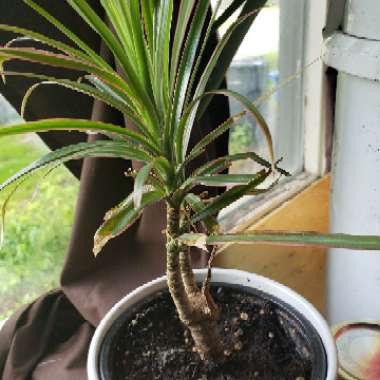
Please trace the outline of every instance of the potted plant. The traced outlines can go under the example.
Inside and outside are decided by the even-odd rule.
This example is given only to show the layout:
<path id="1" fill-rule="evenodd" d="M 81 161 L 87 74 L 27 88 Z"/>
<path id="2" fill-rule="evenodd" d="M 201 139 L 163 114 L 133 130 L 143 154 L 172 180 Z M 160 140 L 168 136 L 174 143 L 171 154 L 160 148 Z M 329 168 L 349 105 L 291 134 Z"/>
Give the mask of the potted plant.
<path id="1" fill-rule="evenodd" d="M 113 308 L 98 328 L 90 349 L 88 371 L 90 379 L 192 378 L 211 379 L 265 378 L 335 379 L 337 367 L 334 346 L 326 324 L 318 313 L 309 303 L 286 287 L 256 275 L 243 272 L 211 269 L 215 246 L 229 242 L 264 242 L 274 244 L 309 244 L 371 249 L 379 249 L 380 239 L 376 237 L 273 232 L 244 235 L 220 234 L 216 217 L 219 211 L 244 195 L 261 193 L 273 187 L 281 175 L 289 175 L 275 160 L 270 132 L 264 118 L 248 99 L 237 93 L 219 87 L 233 56 L 259 9 L 266 1 L 235 1 L 218 17 L 219 1 L 209 18 L 209 0 L 181 0 L 176 24 L 173 17 L 174 0 L 101 0 L 102 5 L 112 25 L 112 29 L 104 23 L 85 0 L 66 0 L 102 38 L 122 70 L 120 75 L 83 41 L 33 0 L 24 0 L 77 46 L 72 46 L 32 31 L 14 26 L 0 25 L 0 30 L 10 31 L 45 44 L 55 50 L 13 47 L 12 43 L 0 48 L 0 59 L 3 75 L 21 75 L 37 79 L 42 83 L 54 83 L 91 96 L 122 112 L 135 126 L 134 130 L 100 122 L 72 119 L 39 120 L 0 128 L 0 137 L 20 133 L 70 130 L 103 134 L 110 139 L 73 145 L 51 152 L 12 177 L 1 186 L 0 191 L 14 185 L 11 195 L 28 176 L 44 168 L 50 168 L 69 160 L 91 157 L 123 158 L 141 163 L 141 169 L 126 174 L 134 178 L 134 191 L 107 213 L 95 236 L 94 253 L 98 254 L 109 240 L 123 233 L 136 221 L 146 207 L 163 200 L 167 208 L 167 276 L 147 284 L 128 295 Z M 189 172 L 188 165 L 203 152 L 207 145 L 229 130 L 246 112 L 254 117 L 265 135 L 269 153 L 269 161 L 252 152 L 220 157 Z M 189 149 L 189 139 L 195 122 L 203 114 L 212 96 L 229 96 L 242 104 L 244 112 L 231 117 Z M 22 60 L 79 71 L 81 80 L 75 81 L 37 74 L 6 71 L 6 61 Z M 236 9 L 240 9 L 240 16 L 229 28 L 200 73 L 200 65 L 210 33 L 227 20 Z M 220 174 L 233 162 L 247 159 L 256 161 L 262 168 L 259 172 L 247 175 Z M 192 271 L 189 246 L 196 246 L 210 253 L 209 269 Z M 196 192 L 196 186 L 222 186 L 231 185 L 228 191 L 214 198 Z M 35 88 L 35 84 L 26 94 L 22 109 Z"/>

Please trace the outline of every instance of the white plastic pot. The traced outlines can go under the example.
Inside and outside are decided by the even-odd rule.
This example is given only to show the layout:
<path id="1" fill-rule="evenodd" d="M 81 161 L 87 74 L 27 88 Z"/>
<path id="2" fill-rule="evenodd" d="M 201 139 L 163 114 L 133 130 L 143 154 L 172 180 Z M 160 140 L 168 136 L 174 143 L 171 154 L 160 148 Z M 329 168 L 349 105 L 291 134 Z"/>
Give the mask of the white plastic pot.
<path id="1" fill-rule="evenodd" d="M 258 275 L 238 270 L 220 269 L 215 268 L 213 271 L 212 282 L 230 284 L 256 289 L 282 301 L 294 309 L 308 321 L 319 334 L 326 353 L 327 361 L 327 374 L 324 380 L 335 380 L 337 373 L 337 358 L 335 345 L 328 326 L 326 322 L 315 308 L 307 301 L 292 290 L 274 281 Z M 88 376 L 89 380 L 100 380 L 99 369 L 99 358 L 101 346 L 104 339 L 114 322 L 127 310 L 146 298 L 159 291 L 166 288 L 166 277 L 164 276 L 146 284 L 138 288 L 129 294 L 111 308 L 96 330 L 90 346 L 87 364 Z M 196 270 L 196 280 L 201 282 L 205 275 L 205 270 Z"/>

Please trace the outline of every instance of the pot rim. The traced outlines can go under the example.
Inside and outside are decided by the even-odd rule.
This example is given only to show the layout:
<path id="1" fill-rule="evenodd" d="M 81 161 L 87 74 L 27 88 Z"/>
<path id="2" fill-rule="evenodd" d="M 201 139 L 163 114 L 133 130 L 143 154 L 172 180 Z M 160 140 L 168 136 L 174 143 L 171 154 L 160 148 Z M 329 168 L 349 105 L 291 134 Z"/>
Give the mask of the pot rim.
<path id="1" fill-rule="evenodd" d="M 334 341 L 329 328 L 326 322 L 317 310 L 306 300 L 301 296 L 289 288 L 270 279 L 253 273 L 232 269 L 213 268 L 213 275 L 212 282 L 240 285 L 253 288 L 276 298 L 293 308 L 301 315 L 312 325 L 319 335 L 325 351 L 327 360 L 327 372 L 325 380 L 335 380 L 337 372 L 337 355 Z M 166 287 L 166 276 L 162 276 L 137 288 L 115 304 L 103 319 L 96 330 L 90 345 L 88 356 L 87 365 L 88 376 L 90 380 L 100 380 L 98 365 L 101 345 L 107 333 L 113 324 L 124 312 L 124 310 L 143 300 L 148 296 Z M 196 280 L 201 281 L 206 272 L 206 269 L 195 270 Z"/>

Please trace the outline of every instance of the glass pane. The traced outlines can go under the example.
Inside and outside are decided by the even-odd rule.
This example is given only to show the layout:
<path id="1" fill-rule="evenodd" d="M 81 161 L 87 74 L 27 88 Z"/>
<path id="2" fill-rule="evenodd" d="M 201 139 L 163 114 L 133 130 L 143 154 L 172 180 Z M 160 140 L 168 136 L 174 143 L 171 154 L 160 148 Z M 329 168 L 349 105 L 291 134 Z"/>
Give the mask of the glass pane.
<path id="1" fill-rule="evenodd" d="M 29 302 L 44 292 L 58 286 L 59 276 L 72 225 L 75 202 L 78 191 L 78 182 L 65 167 L 59 167 L 44 178 L 46 171 L 32 180 L 28 180 L 14 195 L 8 205 L 5 222 L 5 239 L 0 251 L 0 320 L 4 319 L 22 304 Z M 33 135 L 0 138 L 0 184 L 18 170 L 49 151 L 37 136 Z M 0 125 L 6 124 L 20 120 L 18 114 L 0 94 Z M 0 194 L 0 204 L 2 205 L 10 191 Z"/>
<path id="2" fill-rule="evenodd" d="M 256 101 L 271 130 L 275 144 L 276 158 L 284 157 L 283 166 L 294 173 L 302 170 L 303 162 L 303 153 L 302 144 L 303 134 L 301 113 L 302 95 L 301 77 L 295 75 L 302 66 L 302 47 L 303 42 L 302 33 L 304 5 L 292 0 L 274 0 L 268 2 L 258 15 L 235 57 L 227 74 L 227 81 L 228 87 L 249 97 L 252 101 Z M 268 158 L 268 149 L 261 131 L 251 117 L 247 116 L 242 119 L 230 131 L 230 153 L 253 151 Z M 251 173 L 259 168 L 251 161 L 237 163 L 231 168 L 232 172 Z M 241 111 L 240 105 L 235 100 L 230 100 L 231 113 L 235 114 Z M 231 4 L 232 0 L 224 0 L 221 5 L 220 14 Z M 228 25 L 223 25 L 219 31 L 222 36 Z M 233 17 L 238 18 L 239 10 Z M 273 92 L 279 85 L 281 88 Z M 213 0 L 214 6 L 218 0 Z M 286 81 L 286 85 L 280 84 Z"/>

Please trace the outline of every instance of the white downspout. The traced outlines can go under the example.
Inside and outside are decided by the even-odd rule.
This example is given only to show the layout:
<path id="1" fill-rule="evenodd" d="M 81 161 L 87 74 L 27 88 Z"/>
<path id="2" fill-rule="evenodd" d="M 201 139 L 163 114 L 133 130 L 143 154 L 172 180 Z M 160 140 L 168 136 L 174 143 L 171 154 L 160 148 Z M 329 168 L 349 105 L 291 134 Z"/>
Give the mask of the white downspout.
<path id="1" fill-rule="evenodd" d="M 325 41 L 324 61 L 328 65 L 339 70 L 338 79 L 334 141 L 330 216 L 331 232 L 380 235 L 380 14 L 380 0 L 347 0 L 346 6 L 343 32 L 336 32 Z M 380 256 L 378 252 L 367 253 L 333 249 L 328 255 L 327 294 L 327 306 L 329 322 L 334 325 L 343 321 L 360 320 L 380 321 Z"/>

